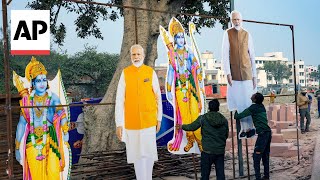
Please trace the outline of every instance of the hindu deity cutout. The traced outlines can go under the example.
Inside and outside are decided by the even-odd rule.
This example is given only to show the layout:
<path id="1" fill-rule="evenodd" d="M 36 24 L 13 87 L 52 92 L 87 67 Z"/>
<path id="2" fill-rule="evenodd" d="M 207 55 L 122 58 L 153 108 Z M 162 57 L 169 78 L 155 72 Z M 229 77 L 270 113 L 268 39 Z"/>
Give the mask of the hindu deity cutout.
<path id="1" fill-rule="evenodd" d="M 71 167 L 71 152 L 68 142 L 69 136 L 68 132 L 69 126 L 69 109 L 66 107 L 37 107 L 33 108 L 22 108 L 21 110 L 19 122 L 17 127 L 15 144 L 16 144 L 15 152 L 16 158 L 23 167 L 23 180 L 62 179 L 69 179 Z M 52 106 L 56 105 L 67 104 L 67 100 L 66 95 L 59 70 L 55 78 L 51 82 L 47 78 L 47 71 L 43 64 L 33 57 L 25 69 L 25 77 L 21 77 L 13 71 L 13 82 L 21 97 L 20 104 L 22 106 Z"/>
<path id="2" fill-rule="evenodd" d="M 204 99 L 205 101 L 203 85 L 203 73 L 201 64 L 199 61 L 200 54 L 193 35 L 195 31 L 195 25 L 192 23 L 189 24 L 189 31 L 191 42 L 191 47 L 187 46 L 185 30 L 180 23 L 175 17 L 170 20 L 168 31 L 167 31 L 160 25 L 160 34 L 168 52 L 168 64 L 166 82 L 166 97 L 172 105 L 174 109 L 174 125 L 179 124 L 189 124 L 196 120 L 199 115 L 204 113 Z M 178 154 L 195 153 L 199 153 L 199 150 L 202 151 L 201 136 L 201 128 L 193 132 L 186 132 L 182 130 L 176 130 L 174 127 L 174 138 L 168 142 L 168 150 L 172 153 Z"/>

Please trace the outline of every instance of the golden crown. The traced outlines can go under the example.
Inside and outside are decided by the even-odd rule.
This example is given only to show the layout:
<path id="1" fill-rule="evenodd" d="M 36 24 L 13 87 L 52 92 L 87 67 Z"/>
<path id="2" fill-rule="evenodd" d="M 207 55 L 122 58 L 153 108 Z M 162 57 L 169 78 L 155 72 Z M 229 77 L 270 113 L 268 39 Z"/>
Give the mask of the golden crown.
<path id="1" fill-rule="evenodd" d="M 173 37 L 178 33 L 183 33 L 185 32 L 183 27 L 179 21 L 175 18 L 174 17 L 170 20 L 169 27 L 169 31 L 171 36 Z"/>
<path id="2" fill-rule="evenodd" d="M 44 66 L 41 62 L 37 61 L 35 57 L 32 57 L 31 61 L 30 61 L 25 70 L 25 77 L 29 82 L 33 79 L 37 77 L 37 76 L 41 74 L 46 75 L 47 75 L 47 72 Z"/>

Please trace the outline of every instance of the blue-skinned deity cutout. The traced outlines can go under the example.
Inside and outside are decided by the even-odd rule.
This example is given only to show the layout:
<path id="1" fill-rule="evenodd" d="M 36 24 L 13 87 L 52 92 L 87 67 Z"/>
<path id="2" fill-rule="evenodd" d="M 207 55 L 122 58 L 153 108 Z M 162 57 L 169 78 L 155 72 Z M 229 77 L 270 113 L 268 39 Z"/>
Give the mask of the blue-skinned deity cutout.
<path id="1" fill-rule="evenodd" d="M 69 179 L 71 167 L 71 152 L 68 142 L 69 136 L 68 132 L 69 126 L 69 109 L 66 107 L 36 107 L 32 108 L 21 108 L 20 117 L 16 132 L 16 137 L 15 142 L 16 146 L 15 153 L 16 158 L 23 167 L 23 179 Z M 59 70 L 55 78 L 51 82 L 47 78 L 47 71 L 43 64 L 33 57 L 25 69 L 25 78 L 21 77 L 13 71 L 13 78 L 14 84 L 18 91 L 21 97 L 20 104 L 22 106 L 52 106 L 56 105 L 67 104 L 67 99 Z"/>
<path id="2" fill-rule="evenodd" d="M 195 25 L 192 23 L 189 24 L 189 31 L 191 42 L 191 46 L 188 46 L 186 40 L 186 34 L 184 29 L 180 23 L 176 18 L 171 18 L 169 25 L 169 30 L 167 31 L 160 25 L 160 34 L 168 53 L 168 64 L 166 82 L 166 95 L 168 100 L 172 105 L 174 109 L 174 125 L 191 124 L 199 115 L 204 113 L 204 101 L 205 101 L 203 81 L 203 73 L 201 64 L 199 60 L 200 55 L 193 35 L 195 31 Z M 202 151 L 201 136 L 201 127 L 199 129 L 193 132 L 186 132 L 182 130 L 178 130 L 174 129 L 174 138 L 168 142 L 168 150 L 172 153 L 178 154 L 195 153 Z"/>

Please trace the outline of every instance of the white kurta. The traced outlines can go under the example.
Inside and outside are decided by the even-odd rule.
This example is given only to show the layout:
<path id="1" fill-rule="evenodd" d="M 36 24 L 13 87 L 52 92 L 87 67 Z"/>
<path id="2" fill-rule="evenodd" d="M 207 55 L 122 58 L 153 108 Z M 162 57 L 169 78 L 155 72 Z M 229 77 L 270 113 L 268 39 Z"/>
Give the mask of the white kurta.
<path id="1" fill-rule="evenodd" d="M 249 107 L 252 103 L 250 98 L 256 91 L 256 87 L 254 90 L 253 88 L 253 84 L 252 80 L 238 81 L 236 81 L 232 80 L 232 85 L 231 87 L 228 83 L 227 88 L 227 101 L 228 109 L 231 111 L 236 110 L 240 113 L 245 109 Z M 225 75 L 231 74 L 230 69 L 230 48 L 229 39 L 227 31 L 224 34 L 222 46 L 222 60 L 224 72 Z M 251 63 L 252 77 L 257 77 L 256 69 L 255 58 L 253 43 L 250 33 L 247 34 L 249 34 L 248 39 L 248 51 Z"/>
<path id="2" fill-rule="evenodd" d="M 122 141 L 126 143 L 127 161 L 129 163 L 133 163 L 142 158 L 143 157 L 147 157 L 152 159 L 156 162 L 158 160 L 156 140 L 156 126 L 139 130 L 131 130 L 123 129 Z M 116 97 L 115 115 L 116 127 L 120 126 L 125 127 L 124 123 L 125 123 L 124 117 L 125 109 L 124 110 L 125 94 L 126 87 L 124 74 L 123 70 L 119 82 Z M 152 82 L 153 90 L 156 97 L 158 111 L 157 109 L 157 120 L 160 121 L 162 120 L 162 104 L 161 93 L 157 75 L 153 70 Z"/>

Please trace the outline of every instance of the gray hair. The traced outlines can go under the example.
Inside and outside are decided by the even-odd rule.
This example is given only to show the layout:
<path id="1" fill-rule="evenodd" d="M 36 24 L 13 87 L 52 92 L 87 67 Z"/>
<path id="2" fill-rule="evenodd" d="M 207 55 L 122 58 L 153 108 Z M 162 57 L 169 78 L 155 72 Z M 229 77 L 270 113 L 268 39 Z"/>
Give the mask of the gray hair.
<path id="1" fill-rule="evenodd" d="M 240 12 L 236 10 L 233 10 L 230 15 L 230 19 L 232 20 L 233 13 L 234 14 L 239 14 L 241 20 L 242 18 L 242 16 Z"/>
<path id="2" fill-rule="evenodd" d="M 142 46 L 139 44 L 136 44 L 132 45 L 130 49 L 130 53 L 132 54 L 132 50 L 135 48 L 143 49 L 142 50 L 143 56 L 145 56 L 144 50 Z"/>

